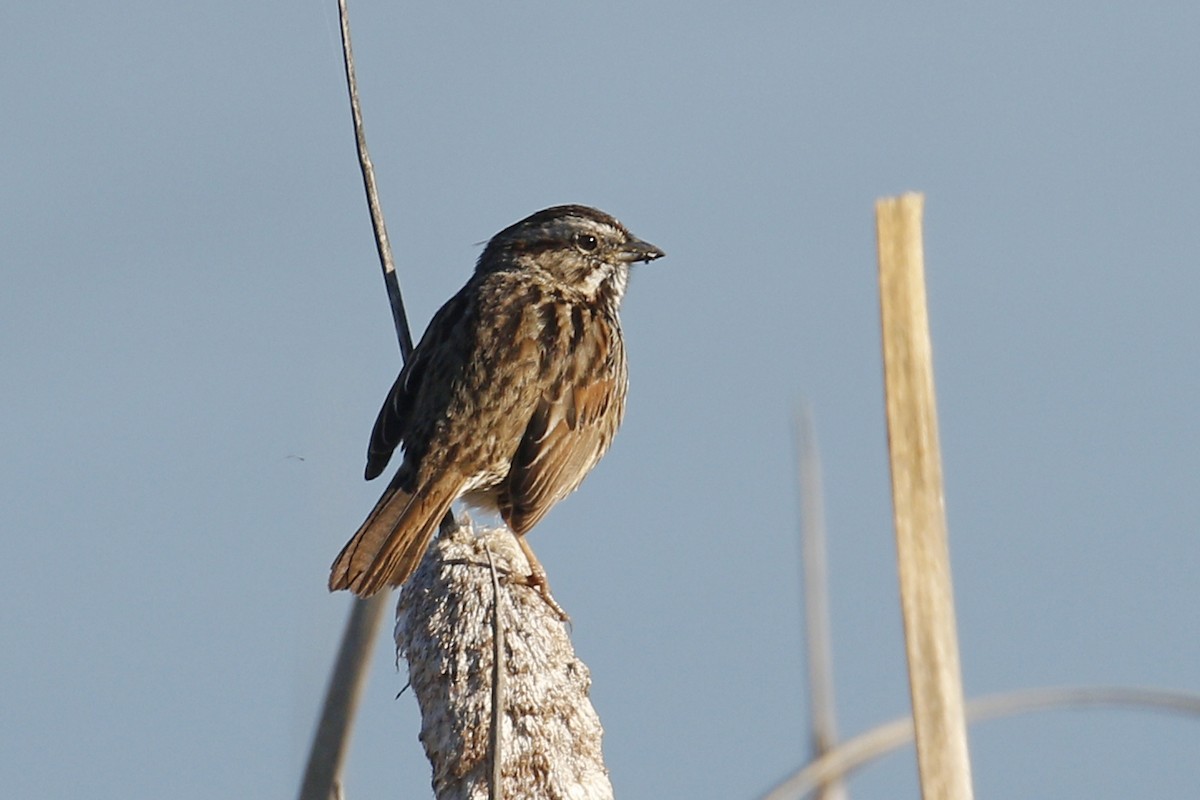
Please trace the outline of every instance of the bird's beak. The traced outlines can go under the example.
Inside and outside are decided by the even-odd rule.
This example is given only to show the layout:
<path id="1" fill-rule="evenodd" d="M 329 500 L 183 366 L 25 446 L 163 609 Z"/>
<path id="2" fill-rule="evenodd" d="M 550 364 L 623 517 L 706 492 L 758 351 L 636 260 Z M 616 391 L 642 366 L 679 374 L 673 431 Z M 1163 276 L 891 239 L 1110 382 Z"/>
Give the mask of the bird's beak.
<path id="1" fill-rule="evenodd" d="M 661 249 L 654 245 L 631 236 L 624 244 L 617 255 L 619 260 L 626 263 L 648 262 L 666 255 Z"/>

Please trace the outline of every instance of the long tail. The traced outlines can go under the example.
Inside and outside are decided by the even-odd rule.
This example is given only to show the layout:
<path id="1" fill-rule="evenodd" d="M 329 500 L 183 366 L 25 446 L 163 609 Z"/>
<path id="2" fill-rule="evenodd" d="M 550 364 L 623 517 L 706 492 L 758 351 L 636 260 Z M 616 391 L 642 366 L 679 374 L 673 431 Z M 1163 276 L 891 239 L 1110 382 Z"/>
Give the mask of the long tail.
<path id="1" fill-rule="evenodd" d="M 420 563 L 441 520 L 449 510 L 461 487 L 456 483 L 444 479 L 431 486 L 422 488 L 412 495 L 402 491 L 393 482 L 383 494 L 372 511 L 338 556 L 332 566 L 329 584 L 330 591 L 348 589 L 361 597 L 369 597 L 387 585 L 398 586 L 408 578 Z"/>

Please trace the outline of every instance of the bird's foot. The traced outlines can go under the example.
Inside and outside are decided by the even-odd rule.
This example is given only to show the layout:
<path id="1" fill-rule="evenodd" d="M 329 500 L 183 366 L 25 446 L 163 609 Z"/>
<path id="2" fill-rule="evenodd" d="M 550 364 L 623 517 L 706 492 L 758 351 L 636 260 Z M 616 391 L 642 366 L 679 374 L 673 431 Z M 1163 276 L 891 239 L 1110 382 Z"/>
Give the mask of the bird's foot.
<path id="1" fill-rule="evenodd" d="M 569 624 L 571 619 L 563 609 L 552 596 L 545 570 L 523 535 L 518 535 L 517 540 L 530 567 L 530 573 L 517 581 L 524 585 L 537 590 L 543 600 L 562 622 Z"/>
<path id="2" fill-rule="evenodd" d="M 528 587 L 536 591 L 540 597 L 557 617 L 561 621 L 569 624 L 571 621 L 569 616 L 557 601 L 553 597 L 544 571 L 535 570 L 527 575 L 510 575 L 508 579 L 510 583 Z"/>

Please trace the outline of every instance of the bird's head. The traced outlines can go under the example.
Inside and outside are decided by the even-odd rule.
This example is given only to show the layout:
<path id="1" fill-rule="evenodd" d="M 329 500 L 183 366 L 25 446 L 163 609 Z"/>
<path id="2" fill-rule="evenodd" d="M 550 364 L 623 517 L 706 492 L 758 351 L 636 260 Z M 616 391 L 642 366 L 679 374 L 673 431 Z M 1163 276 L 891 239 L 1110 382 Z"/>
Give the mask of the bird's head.
<path id="1" fill-rule="evenodd" d="M 661 249 L 634 236 L 615 218 L 597 209 L 579 205 L 563 205 L 542 210 L 504 229 L 490 240 L 479 260 L 477 272 L 516 268 L 541 271 L 557 282 L 592 299 L 603 297 L 619 302 L 626 286 L 630 266 L 634 263 L 651 261 L 665 255 Z"/>

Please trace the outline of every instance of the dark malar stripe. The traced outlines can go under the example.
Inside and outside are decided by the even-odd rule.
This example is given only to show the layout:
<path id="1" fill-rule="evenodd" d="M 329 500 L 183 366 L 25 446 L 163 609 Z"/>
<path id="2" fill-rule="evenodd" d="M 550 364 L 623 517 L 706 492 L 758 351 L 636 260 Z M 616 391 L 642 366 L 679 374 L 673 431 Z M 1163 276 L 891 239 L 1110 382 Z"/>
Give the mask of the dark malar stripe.
<path id="1" fill-rule="evenodd" d="M 584 338 L 586 330 L 583 307 L 574 303 L 571 307 L 571 322 L 572 326 L 570 346 L 572 351 L 577 350 Z"/>
<path id="2" fill-rule="evenodd" d="M 560 333 L 559 304 L 552 302 L 543 302 L 539 307 L 539 312 L 541 324 L 540 337 L 540 342 L 544 353 L 548 355 L 555 354 L 559 346 L 558 342 Z"/>

